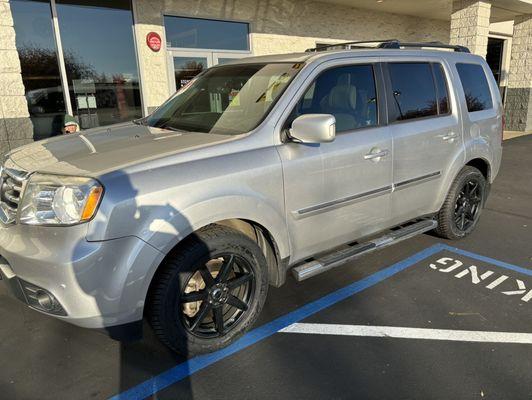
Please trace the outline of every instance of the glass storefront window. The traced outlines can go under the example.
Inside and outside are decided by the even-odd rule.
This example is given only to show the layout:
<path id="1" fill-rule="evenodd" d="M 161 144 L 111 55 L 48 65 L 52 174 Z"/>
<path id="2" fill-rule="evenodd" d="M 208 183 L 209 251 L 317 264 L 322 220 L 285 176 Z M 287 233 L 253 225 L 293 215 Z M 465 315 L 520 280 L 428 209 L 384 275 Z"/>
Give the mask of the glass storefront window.
<path id="1" fill-rule="evenodd" d="M 246 23 L 205 19 L 168 16 L 164 16 L 164 22 L 168 47 L 183 48 L 209 49 L 226 50 L 237 50 L 248 51 L 250 47 L 249 44 L 249 25 Z"/>
<path id="2" fill-rule="evenodd" d="M 142 116 L 138 73 L 133 36 L 133 19 L 130 1 L 119 0 L 109 1 L 57 0 L 56 5 L 72 108 L 83 129 L 131 120 Z"/>
<path id="3" fill-rule="evenodd" d="M 34 128 L 34 139 L 38 140 L 60 134 L 65 113 L 65 104 L 61 81 L 52 22 L 52 16 L 49 2 L 43 1 L 14 0 L 10 2 L 16 35 L 16 44 L 21 64 L 21 72 L 30 115 Z"/>
<path id="4" fill-rule="evenodd" d="M 33 123 L 35 140 L 61 134 L 69 103 L 82 129 L 132 120 L 142 116 L 140 89 L 134 42 L 132 8 L 130 0 L 115 0 L 111 2 L 103 0 L 56 0 L 56 9 L 63 53 L 60 59 L 52 17 L 52 6 L 48 0 L 11 0 L 11 7 L 16 35 L 16 43 L 21 63 L 23 81 L 31 119 Z M 67 79 L 69 96 L 65 96 L 61 75 L 63 60 Z"/>

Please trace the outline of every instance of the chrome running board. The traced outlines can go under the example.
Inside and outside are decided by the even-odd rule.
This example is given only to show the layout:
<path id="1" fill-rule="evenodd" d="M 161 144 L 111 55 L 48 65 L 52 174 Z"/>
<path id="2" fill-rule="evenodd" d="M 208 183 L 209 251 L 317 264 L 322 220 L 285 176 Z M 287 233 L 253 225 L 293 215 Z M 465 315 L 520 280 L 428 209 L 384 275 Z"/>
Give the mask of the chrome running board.
<path id="1" fill-rule="evenodd" d="M 323 255 L 313 260 L 292 268 L 292 273 L 297 281 L 302 281 L 309 278 L 342 265 L 355 259 L 361 256 L 413 237 L 436 228 L 438 224 L 435 220 L 427 219 L 404 226 L 390 232 L 380 237 Z"/>

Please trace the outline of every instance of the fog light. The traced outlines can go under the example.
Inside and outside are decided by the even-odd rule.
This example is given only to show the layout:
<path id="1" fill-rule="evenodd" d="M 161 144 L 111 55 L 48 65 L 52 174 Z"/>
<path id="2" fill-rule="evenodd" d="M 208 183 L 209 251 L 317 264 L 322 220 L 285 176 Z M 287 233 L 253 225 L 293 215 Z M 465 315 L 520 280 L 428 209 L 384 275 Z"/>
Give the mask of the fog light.
<path id="1" fill-rule="evenodd" d="M 25 299 L 28 305 L 38 310 L 51 314 L 62 316 L 66 316 L 67 314 L 62 306 L 52 293 L 49 292 L 45 289 L 20 279 L 19 280 L 20 285 L 24 293 Z"/>
<path id="2" fill-rule="evenodd" d="M 52 298 L 49 294 L 42 290 L 36 290 L 35 295 L 36 299 L 39 304 L 44 310 L 49 311 L 53 310 L 54 306 L 54 302 Z"/>

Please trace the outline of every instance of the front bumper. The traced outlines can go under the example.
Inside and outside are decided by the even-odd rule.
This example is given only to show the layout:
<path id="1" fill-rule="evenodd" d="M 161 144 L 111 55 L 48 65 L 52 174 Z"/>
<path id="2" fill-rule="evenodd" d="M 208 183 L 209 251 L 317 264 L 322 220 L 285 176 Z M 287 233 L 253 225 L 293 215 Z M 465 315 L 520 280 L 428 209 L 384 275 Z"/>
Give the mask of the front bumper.
<path id="1" fill-rule="evenodd" d="M 6 260 L 0 256 L 0 278 L 5 284 L 8 290 L 10 295 L 15 298 L 24 303 L 28 304 L 26 297 L 20 284 L 20 280 L 18 278 L 13 272 Z"/>
<path id="2" fill-rule="evenodd" d="M 0 226 L 0 275 L 13 296 L 36 310 L 76 325 L 88 328 L 107 328 L 136 322 L 142 320 L 144 303 L 151 279 L 157 267 L 163 259 L 163 254 L 140 239 L 133 237 L 97 242 L 87 242 L 86 237 L 87 225 L 80 225 L 72 227 L 39 227 L 19 225 Z M 55 308 L 45 309 L 28 292 L 28 286 L 34 293 L 40 290 L 39 298 L 46 300 L 44 294 L 48 293 L 55 302 Z"/>
<path id="3" fill-rule="evenodd" d="M 34 285 L 19 278 L 14 274 L 10 266 L 5 259 L 0 256 L 0 280 L 3 280 L 6 284 L 12 296 L 28 305 L 30 307 L 45 313 L 58 316 L 67 316 L 66 312 L 54 295 L 45 289 Z"/>

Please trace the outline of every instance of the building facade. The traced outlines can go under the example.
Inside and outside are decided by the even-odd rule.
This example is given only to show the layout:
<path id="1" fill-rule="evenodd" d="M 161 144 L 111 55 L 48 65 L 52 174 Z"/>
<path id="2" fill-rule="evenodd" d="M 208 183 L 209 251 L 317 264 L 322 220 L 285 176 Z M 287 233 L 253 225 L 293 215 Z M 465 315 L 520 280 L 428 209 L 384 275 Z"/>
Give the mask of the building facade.
<path id="1" fill-rule="evenodd" d="M 507 130 L 532 131 L 532 2 L 519 0 L 425 0 L 324 0 L 320 1 L 284 0 L 0 0 L 0 154 L 32 141 L 62 134 L 66 114 L 73 116 L 82 129 L 119 123 L 147 115 L 199 72 L 213 65 L 246 56 L 303 51 L 321 45 L 357 40 L 394 38 L 412 42 L 434 41 L 466 45 L 476 54 L 486 57 L 499 84 L 505 101 Z"/>

